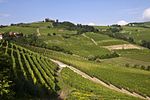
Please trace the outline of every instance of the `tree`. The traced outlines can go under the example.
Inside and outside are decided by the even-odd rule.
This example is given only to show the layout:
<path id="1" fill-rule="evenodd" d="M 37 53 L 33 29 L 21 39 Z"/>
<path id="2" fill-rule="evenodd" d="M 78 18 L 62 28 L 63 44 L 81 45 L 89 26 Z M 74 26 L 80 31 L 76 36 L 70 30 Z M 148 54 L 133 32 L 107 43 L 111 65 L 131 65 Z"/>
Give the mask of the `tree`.
<path id="1" fill-rule="evenodd" d="M 45 22 L 49 22 L 51 20 L 49 18 L 45 18 Z"/>
<path id="2" fill-rule="evenodd" d="M 142 40 L 141 42 L 141 46 L 143 46 L 150 49 L 150 41 Z"/>
<path id="3" fill-rule="evenodd" d="M 56 23 L 59 23 L 59 21 L 60 20 L 56 19 Z"/>
<path id="4" fill-rule="evenodd" d="M 147 70 L 150 70 L 150 66 L 147 66 Z"/>
<path id="5" fill-rule="evenodd" d="M 134 39 L 131 37 L 129 37 L 128 40 L 128 42 L 133 43 L 134 43 Z"/>
<path id="6" fill-rule="evenodd" d="M 53 22 L 55 21 L 48 18 L 45 18 L 45 22 Z"/>

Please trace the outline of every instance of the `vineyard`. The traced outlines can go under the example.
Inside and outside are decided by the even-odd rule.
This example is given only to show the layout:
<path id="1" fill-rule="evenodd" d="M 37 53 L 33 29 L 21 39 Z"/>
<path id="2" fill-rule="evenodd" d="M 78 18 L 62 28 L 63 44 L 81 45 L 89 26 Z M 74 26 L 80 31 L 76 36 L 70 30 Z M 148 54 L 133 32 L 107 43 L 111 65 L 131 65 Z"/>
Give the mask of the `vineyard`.
<path id="1" fill-rule="evenodd" d="M 99 79 L 100 79 L 106 83 L 110 84 L 111 83 L 119 88 L 124 88 L 132 92 L 135 92 L 144 96 L 149 96 L 150 91 L 149 86 L 149 82 L 150 84 L 149 78 L 150 72 L 148 71 L 147 71 L 136 69 L 122 67 L 115 64 L 115 66 L 113 65 L 101 62 L 101 63 L 92 62 L 85 59 L 83 59 L 80 57 L 74 57 L 70 55 L 64 54 L 62 53 L 49 50 L 36 47 L 30 46 L 26 46 L 26 47 L 31 49 L 36 52 L 40 53 L 44 55 L 63 62 L 73 66 L 86 73 L 91 76 L 96 77 Z M 108 73 L 109 71 L 109 75 Z"/>
<path id="2" fill-rule="evenodd" d="M 29 95 L 32 95 L 38 97 L 47 97 L 51 95 L 56 93 L 57 84 L 56 83 L 56 78 L 57 74 L 58 66 L 50 61 L 49 59 L 39 55 L 39 54 L 36 53 L 22 47 L 18 45 L 12 43 L 8 43 L 8 41 L 1 41 L 0 48 L 1 51 L 5 53 L 5 55 L 7 55 L 11 56 L 13 76 L 16 83 L 15 89 L 21 96 L 21 93 L 29 93 Z"/>
<path id="3" fill-rule="evenodd" d="M 96 31 L 90 31 L 92 27 L 81 25 L 73 25 L 68 22 L 54 22 L 56 23 L 41 21 L 43 22 L 23 23 L 19 24 L 15 24 L 8 26 L 1 26 L 0 31 L 0 35 L 3 37 L 0 41 L 0 100 L 18 100 L 22 99 L 37 100 L 58 100 L 56 99 L 65 100 L 119 100 L 134 100 L 145 99 L 150 100 L 150 49 L 140 46 L 138 43 L 142 42 L 142 40 L 149 40 L 148 28 L 140 27 L 122 26 L 122 31 L 114 33 L 113 26 L 92 26 L 98 30 Z M 124 48 L 132 45 L 142 48 L 142 49 L 131 48 L 126 49 Z M 106 46 L 114 48 L 122 48 L 109 50 Z M 122 36 L 126 36 L 121 38 L 116 36 Z M 131 36 L 130 39 L 126 37 Z M 135 41 L 128 41 L 133 39 Z M 6 97 L 2 98 L 1 96 Z M 110 35 L 115 34 L 112 36 Z"/>
<path id="4" fill-rule="evenodd" d="M 63 76 L 58 80 L 60 80 L 59 83 L 60 87 L 65 90 L 64 92 L 68 95 L 66 99 L 67 100 L 139 100 L 139 98 L 137 98 L 130 96 L 117 92 L 114 91 L 102 86 L 102 85 L 94 83 L 91 81 L 87 79 L 82 77 L 74 72 L 68 68 L 64 68 L 61 72 L 61 76 Z M 72 78 L 73 77 L 75 78 Z"/>

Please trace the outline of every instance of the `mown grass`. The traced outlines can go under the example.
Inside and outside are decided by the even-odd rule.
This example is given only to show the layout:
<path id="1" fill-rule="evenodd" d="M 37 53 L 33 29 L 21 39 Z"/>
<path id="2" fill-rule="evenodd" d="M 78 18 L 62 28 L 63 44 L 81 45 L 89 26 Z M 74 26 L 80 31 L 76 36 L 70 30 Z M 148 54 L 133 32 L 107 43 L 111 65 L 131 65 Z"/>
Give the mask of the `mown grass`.
<path id="1" fill-rule="evenodd" d="M 61 78 L 60 76 L 59 87 L 60 85 L 61 89 L 67 91 L 68 89 L 68 92 L 63 92 L 68 94 L 65 95 L 67 95 L 66 99 L 69 100 L 82 100 L 80 99 L 85 100 L 112 100 L 116 99 L 127 100 L 138 100 L 138 98 L 136 98 L 117 92 L 116 92 L 105 87 L 99 84 L 94 83 L 91 81 L 84 78 L 72 71 L 68 68 L 64 68 L 61 72 Z"/>

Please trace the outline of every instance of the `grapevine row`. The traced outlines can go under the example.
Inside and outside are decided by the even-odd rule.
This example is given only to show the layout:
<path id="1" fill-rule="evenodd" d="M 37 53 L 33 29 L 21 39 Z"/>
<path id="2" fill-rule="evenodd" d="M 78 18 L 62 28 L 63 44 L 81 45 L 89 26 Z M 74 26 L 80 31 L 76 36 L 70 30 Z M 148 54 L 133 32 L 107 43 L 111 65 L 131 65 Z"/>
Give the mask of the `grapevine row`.
<path id="1" fill-rule="evenodd" d="M 28 80 L 26 72 L 24 68 L 21 60 L 21 56 L 19 50 L 17 50 L 17 55 L 19 64 L 25 78 L 25 80 Z"/>
<path id="2" fill-rule="evenodd" d="M 23 58 L 25 62 L 27 68 L 32 78 L 34 84 L 36 84 L 37 80 L 34 75 L 34 72 L 33 72 L 29 63 L 24 54 L 23 52 L 22 54 Z"/>
<path id="3" fill-rule="evenodd" d="M 34 57 L 33 55 L 32 58 L 37 67 L 41 73 L 44 79 L 45 79 L 45 83 L 46 81 L 49 87 L 50 85 L 50 87 L 53 91 L 55 87 L 55 85 L 51 79 L 49 78 L 51 77 L 48 77 L 44 70 L 42 68 L 36 59 L 35 55 Z"/>

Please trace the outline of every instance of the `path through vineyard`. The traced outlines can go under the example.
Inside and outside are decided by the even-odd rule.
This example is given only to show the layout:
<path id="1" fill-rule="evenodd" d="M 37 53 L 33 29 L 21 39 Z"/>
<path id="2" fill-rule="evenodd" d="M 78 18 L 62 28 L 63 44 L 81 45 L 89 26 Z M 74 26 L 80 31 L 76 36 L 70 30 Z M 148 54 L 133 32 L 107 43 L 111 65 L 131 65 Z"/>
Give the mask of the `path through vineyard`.
<path id="1" fill-rule="evenodd" d="M 36 31 L 37 31 L 37 36 L 38 36 L 42 35 L 40 33 L 40 31 L 38 27 Z"/>
<path id="2" fill-rule="evenodd" d="M 67 67 L 76 73 L 89 80 L 94 81 L 92 82 L 100 84 L 108 88 L 122 93 L 132 96 L 137 97 L 143 99 L 150 100 L 150 98 L 149 97 L 145 97 L 141 95 L 134 92 L 132 93 L 127 90 L 123 88 L 121 89 L 117 87 L 112 84 L 109 84 L 109 85 L 97 78 L 89 76 L 89 75 L 79 70 L 72 66 L 70 66 L 61 62 L 57 60 L 51 59 L 51 61 L 53 61 L 55 63 L 59 65 L 60 69 L 59 73 L 60 71 L 61 73 L 61 70 L 65 67 Z"/>
<path id="3" fill-rule="evenodd" d="M 83 34 L 83 36 L 89 39 L 97 46 L 98 44 L 93 38 L 86 36 L 88 35 Z"/>

